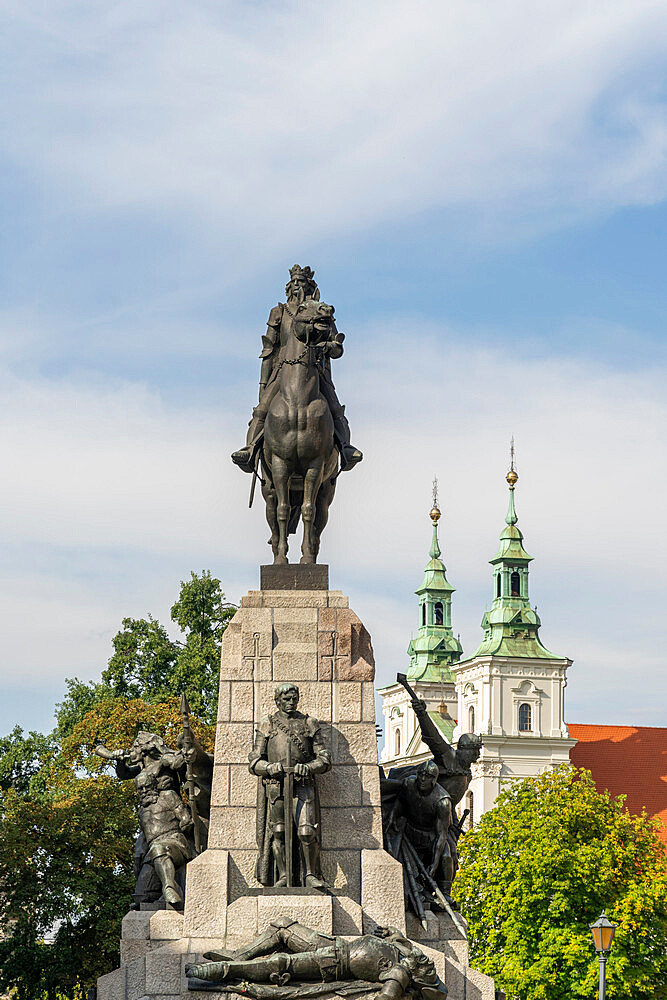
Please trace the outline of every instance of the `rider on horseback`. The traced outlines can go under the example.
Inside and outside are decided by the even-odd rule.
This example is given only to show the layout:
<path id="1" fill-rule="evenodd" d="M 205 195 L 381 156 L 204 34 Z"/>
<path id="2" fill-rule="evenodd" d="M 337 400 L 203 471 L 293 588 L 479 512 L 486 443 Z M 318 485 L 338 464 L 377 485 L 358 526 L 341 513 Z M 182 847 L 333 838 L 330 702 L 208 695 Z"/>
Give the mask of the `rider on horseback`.
<path id="1" fill-rule="evenodd" d="M 306 301 L 319 301 L 320 294 L 311 268 L 294 265 L 290 270 L 290 280 L 286 286 L 287 303 L 280 303 L 271 310 L 263 343 L 259 399 L 250 422 L 245 447 L 232 454 L 232 461 L 245 472 L 252 473 L 254 468 L 254 457 L 263 437 L 265 419 L 270 405 L 279 388 L 278 374 L 283 363 L 284 349 L 299 306 Z M 332 318 L 330 338 L 321 346 L 322 358 L 320 368 L 320 390 L 333 416 L 335 440 L 341 455 L 341 466 L 343 470 L 349 469 L 362 460 L 363 454 L 350 443 L 350 429 L 342 406 L 339 401 L 331 377 L 330 359 L 341 357 L 343 349 L 344 334 L 338 332 Z"/>

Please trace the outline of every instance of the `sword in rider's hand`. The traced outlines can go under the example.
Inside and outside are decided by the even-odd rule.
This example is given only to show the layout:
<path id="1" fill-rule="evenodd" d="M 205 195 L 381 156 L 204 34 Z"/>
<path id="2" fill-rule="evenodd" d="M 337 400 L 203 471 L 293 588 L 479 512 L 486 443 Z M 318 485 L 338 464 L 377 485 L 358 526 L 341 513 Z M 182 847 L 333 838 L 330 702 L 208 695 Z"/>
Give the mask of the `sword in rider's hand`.
<path id="1" fill-rule="evenodd" d="M 252 508 L 257 480 L 259 479 L 258 472 L 258 468 L 260 457 L 260 448 L 256 449 L 252 478 L 249 502 L 249 508 Z"/>

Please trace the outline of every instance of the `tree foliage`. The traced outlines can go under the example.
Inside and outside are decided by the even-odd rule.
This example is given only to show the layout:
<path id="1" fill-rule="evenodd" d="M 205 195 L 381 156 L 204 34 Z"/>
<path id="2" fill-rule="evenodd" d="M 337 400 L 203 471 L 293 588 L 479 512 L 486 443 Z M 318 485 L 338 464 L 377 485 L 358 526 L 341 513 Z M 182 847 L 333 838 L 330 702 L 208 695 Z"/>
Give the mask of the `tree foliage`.
<path id="1" fill-rule="evenodd" d="M 12 789 L 21 794 L 27 794 L 31 786 L 36 789 L 39 783 L 38 777 L 42 771 L 45 763 L 57 754 L 57 745 L 53 737 L 34 732 L 25 734 L 18 725 L 7 737 L 0 738 L 0 794 Z"/>
<path id="2" fill-rule="evenodd" d="M 0 823 L 0 895 L 3 900 L 0 940 L 0 989 L 11 990 L 18 1000 L 61 997 L 82 998 L 100 973 L 118 963 L 119 925 L 133 887 L 132 848 L 137 824 L 129 792 L 107 775 L 93 779 L 59 774 L 44 794 L 22 795 L 10 788 L 3 796 Z M 52 944 L 44 941 L 48 933 L 54 934 Z"/>
<path id="3" fill-rule="evenodd" d="M 200 576 L 192 572 L 190 579 L 181 582 L 179 596 L 171 610 L 171 619 L 181 630 L 183 640 L 172 640 L 163 626 L 150 615 L 144 619 L 124 618 L 121 628 L 112 641 L 114 651 L 99 682 L 85 683 L 73 678 L 67 681 L 67 695 L 57 708 L 57 732 L 61 738 L 66 738 L 93 707 L 116 698 L 141 699 L 150 703 L 159 703 L 185 692 L 193 711 L 201 718 L 213 722 L 217 713 L 219 664 L 222 636 L 237 607 L 225 600 L 220 581 L 204 570 Z"/>
<path id="4" fill-rule="evenodd" d="M 185 635 L 182 642 L 171 641 L 165 629 L 154 619 L 125 619 L 113 642 L 113 654 L 99 681 L 69 680 L 66 698 L 57 708 L 57 725 L 53 734 L 25 733 L 18 727 L 0 742 L 0 996 L 6 989 L 18 1000 L 83 1000 L 98 976 L 119 965 L 120 921 L 128 909 L 134 885 L 133 848 L 138 829 L 133 783 L 117 781 L 105 762 L 90 752 L 99 739 L 112 748 L 128 748 L 140 728 L 159 733 L 174 748 L 181 730 L 180 694 L 185 689 L 192 709 L 191 727 L 206 750 L 213 750 L 220 642 L 225 628 L 235 609 L 225 601 L 219 581 L 206 572 L 182 583 L 171 617 Z"/>
<path id="5" fill-rule="evenodd" d="M 76 725 L 69 736 L 62 741 L 62 764 L 79 772 L 85 771 L 92 775 L 97 774 L 109 767 L 109 763 L 92 753 L 93 747 L 100 741 L 110 748 L 128 748 L 140 729 L 159 734 L 171 748 L 175 748 L 182 728 L 182 718 L 180 712 L 180 699 L 173 697 L 156 704 L 141 699 L 110 699 L 101 701 Z M 192 715 L 190 721 L 193 732 L 205 750 L 212 752 L 215 738 L 215 725 L 205 722 Z"/>
<path id="6" fill-rule="evenodd" d="M 565 766 L 536 778 L 518 782 L 500 795 L 495 806 L 461 842 L 462 862 L 456 884 L 457 896 L 468 919 L 471 956 L 476 967 L 495 978 L 497 987 L 504 989 L 509 1000 L 586 1000 L 597 996 L 598 964 L 588 927 L 604 910 L 618 928 L 607 966 L 608 1000 L 654 1000 L 667 997 L 667 860 L 652 819 L 630 815 L 624 807 L 624 798 L 597 792 L 590 772 Z"/>

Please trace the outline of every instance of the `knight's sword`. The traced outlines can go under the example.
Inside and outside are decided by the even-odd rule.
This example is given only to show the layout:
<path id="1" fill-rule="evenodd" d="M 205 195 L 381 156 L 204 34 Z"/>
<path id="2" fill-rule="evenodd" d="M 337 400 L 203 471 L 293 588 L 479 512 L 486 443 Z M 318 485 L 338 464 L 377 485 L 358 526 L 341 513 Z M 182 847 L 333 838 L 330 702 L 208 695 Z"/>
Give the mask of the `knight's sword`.
<path id="1" fill-rule="evenodd" d="M 258 469 L 260 458 L 260 450 L 257 448 L 254 461 L 250 494 L 249 499 L 249 508 L 252 508 L 257 480 L 260 478 L 258 474 Z"/>
<path id="2" fill-rule="evenodd" d="M 284 782 L 285 842 L 285 863 L 286 885 L 291 888 L 293 882 L 292 859 L 292 837 L 293 831 L 292 827 L 293 819 L 292 815 L 293 791 L 293 774 L 291 744 L 291 728 L 287 722 L 290 729 L 287 742 L 287 752 Z"/>

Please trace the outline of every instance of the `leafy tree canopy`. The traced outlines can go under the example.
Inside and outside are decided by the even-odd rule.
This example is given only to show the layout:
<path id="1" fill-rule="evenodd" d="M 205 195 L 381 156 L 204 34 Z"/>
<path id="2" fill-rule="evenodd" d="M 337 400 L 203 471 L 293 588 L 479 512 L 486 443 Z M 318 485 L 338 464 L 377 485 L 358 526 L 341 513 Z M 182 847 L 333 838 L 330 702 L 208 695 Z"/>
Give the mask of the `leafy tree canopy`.
<path id="1" fill-rule="evenodd" d="M 607 967 L 608 1000 L 654 1000 L 667 997 L 667 860 L 652 819 L 630 815 L 624 806 L 624 796 L 615 798 L 597 791 L 590 772 L 565 766 L 536 778 L 518 782 L 500 795 L 495 806 L 461 842 L 462 865 L 456 883 L 457 896 L 467 917 L 472 959 L 476 967 L 495 978 L 497 987 L 505 990 L 509 1000 L 592 1000 L 597 996 L 598 964 L 588 927 L 604 910 L 618 928 Z"/>
<path id="2" fill-rule="evenodd" d="M 18 727 L 0 742 L 0 996 L 5 990 L 18 1000 L 83 1000 L 98 976 L 119 965 L 120 924 L 134 887 L 133 846 L 138 829 L 133 783 L 116 781 L 107 764 L 90 752 L 99 739 L 112 748 L 128 748 L 139 728 L 159 733 L 174 748 L 181 730 L 180 694 L 185 689 L 192 709 L 191 726 L 205 749 L 213 749 L 221 636 L 235 609 L 225 601 L 219 581 L 206 572 L 182 583 L 171 617 L 184 634 L 182 642 L 173 641 L 155 619 L 125 619 L 113 642 L 113 654 L 99 682 L 68 681 L 67 696 L 57 708 L 57 725 L 53 734 L 25 733 Z"/>
<path id="3" fill-rule="evenodd" d="M 26 736 L 20 726 L 16 726 L 7 737 L 0 738 L 0 793 L 4 793 L 12 789 L 21 794 L 25 794 L 29 791 L 34 794 L 43 789 L 41 774 L 45 762 L 53 758 L 57 751 L 57 745 L 53 737 L 30 731 Z"/>
<path id="4" fill-rule="evenodd" d="M 222 635 L 237 607 L 225 600 L 220 581 L 204 570 L 200 576 L 192 572 L 189 580 L 181 582 L 179 596 L 171 610 L 171 619 L 181 630 L 183 640 L 172 640 L 163 626 L 150 615 L 145 619 L 124 618 L 121 628 L 112 641 L 114 651 L 100 681 L 86 683 L 69 678 L 67 696 L 57 707 L 57 732 L 61 738 L 66 738 L 93 707 L 116 698 L 142 699 L 151 703 L 159 703 L 186 692 L 192 711 L 203 719 L 214 722 L 217 710 L 219 664 Z"/>

